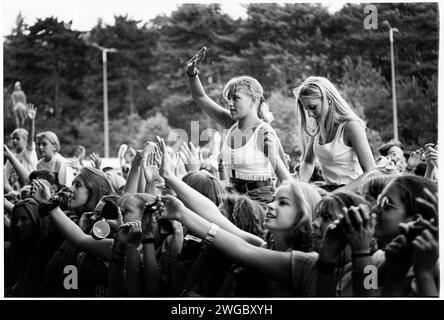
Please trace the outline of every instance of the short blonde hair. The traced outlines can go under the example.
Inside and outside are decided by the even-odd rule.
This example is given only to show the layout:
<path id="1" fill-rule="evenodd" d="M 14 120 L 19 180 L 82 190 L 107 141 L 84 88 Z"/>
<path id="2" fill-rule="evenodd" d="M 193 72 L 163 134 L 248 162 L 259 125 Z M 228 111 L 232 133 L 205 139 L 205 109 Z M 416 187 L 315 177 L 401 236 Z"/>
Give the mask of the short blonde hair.
<path id="1" fill-rule="evenodd" d="M 56 151 L 57 153 L 60 149 L 60 144 L 59 140 L 57 136 L 54 132 L 50 131 L 45 131 L 38 134 L 37 133 L 36 140 L 38 140 L 44 138 L 45 138 L 52 144 L 56 147 Z"/>
<path id="2" fill-rule="evenodd" d="M 229 80 L 225 86 L 222 93 L 224 98 L 227 99 L 236 92 L 242 88 L 246 94 L 250 95 L 253 101 L 259 101 L 257 113 L 259 118 L 268 123 L 271 123 L 274 119 L 273 115 L 268 105 L 265 101 L 263 88 L 259 82 L 255 79 L 249 76 L 242 76 L 238 77 L 235 77 Z"/>

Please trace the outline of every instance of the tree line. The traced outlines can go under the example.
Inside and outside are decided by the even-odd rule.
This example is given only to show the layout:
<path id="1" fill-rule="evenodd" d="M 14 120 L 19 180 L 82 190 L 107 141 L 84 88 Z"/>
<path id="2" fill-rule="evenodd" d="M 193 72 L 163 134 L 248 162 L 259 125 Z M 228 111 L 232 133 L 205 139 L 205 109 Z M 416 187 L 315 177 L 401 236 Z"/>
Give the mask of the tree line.
<path id="1" fill-rule="evenodd" d="M 231 77 L 244 74 L 251 75 L 260 81 L 276 119 L 273 124 L 281 138 L 286 152 L 296 159 L 299 153 L 295 106 L 292 90 L 310 75 L 325 76 L 338 86 L 346 99 L 368 124 L 368 136 L 373 150 L 393 136 L 390 60 L 390 46 L 387 27 L 381 22 L 387 20 L 401 31 L 395 34 L 395 51 L 399 132 L 399 138 L 410 150 L 437 139 L 438 3 L 382 3 L 376 5 L 378 28 L 364 29 L 364 4 L 348 4 L 333 14 L 320 4 L 246 4 L 246 18 L 236 19 L 222 12 L 220 5 L 183 4 L 169 15 L 160 15 L 146 22 L 131 19 L 127 16 L 115 16 L 114 24 L 108 25 L 100 21 L 86 33 L 71 29 L 70 24 L 53 17 L 39 19 L 32 25 L 25 25 L 23 16 L 19 15 L 12 33 L 4 38 L 4 131 L 5 137 L 15 129 L 11 114 L 10 94 L 15 81 L 20 81 L 28 99 L 38 107 L 37 130 L 53 130 L 59 135 L 64 153 L 71 154 L 77 145 L 84 145 L 88 150 L 103 153 L 103 97 L 101 52 L 87 43 L 97 43 L 104 47 L 115 48 L 117 52 L 108 54 L 108 85 L 111 149 L 111 154 L 116 155 L 121 142 L 138 147 L 156 134 L 166 137 L 172 128 L 180 128 L 190 132 L 190 121 L 199 121 L 200 130 L 217 126 L 193 103 L 188 90 L 184 63 L 204 45 L 209 49 L 200 69 L 200 75 L 208 94 L 222 105 L 222 87 Z"/>

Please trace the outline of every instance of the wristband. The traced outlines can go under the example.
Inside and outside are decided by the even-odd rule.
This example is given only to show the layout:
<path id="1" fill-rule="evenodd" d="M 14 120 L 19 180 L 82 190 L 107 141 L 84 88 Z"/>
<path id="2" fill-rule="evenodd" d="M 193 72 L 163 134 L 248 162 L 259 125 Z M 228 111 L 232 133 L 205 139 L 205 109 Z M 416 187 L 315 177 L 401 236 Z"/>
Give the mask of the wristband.
<path id="1" fill-rule="evenodd" d="M 317 268 L 319 272 L 327 274 L 332 273 L 335 271 L 336 267 L 336 263 L 329 263 L 318 260 L 317 263 Z"/>
<path id="2" fill-rule="evenodd" d="M 143 238 L 141 242 L 143 245 L 152 243 L 153 244 L 155 243 L 155 239 L 153 238 Z"/>
<path id="3" fill-rule="evenodd" d="M 351 256 L 353 258 L 368 257 L 374 255 L 369 251 L 367 252 L 362 252 L 356 253 L 352 253 Z"/>
<path id="4" fill-rule="evenodd" d="M 186 72 L 189 77 L 193 77 L 197 76 L 198 72 L 197 69 L 196 72 L 193 74 L 188 73 L 188 69 Z"/>

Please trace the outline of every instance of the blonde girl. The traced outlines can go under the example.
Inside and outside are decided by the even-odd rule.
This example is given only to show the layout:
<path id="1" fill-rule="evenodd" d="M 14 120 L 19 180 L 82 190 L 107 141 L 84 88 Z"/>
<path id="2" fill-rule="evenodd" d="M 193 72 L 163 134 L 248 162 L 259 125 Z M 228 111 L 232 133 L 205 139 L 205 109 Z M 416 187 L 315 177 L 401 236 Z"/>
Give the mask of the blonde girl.
<path id="1" fill-rule="evenodd" d="M 252 199 L 266 202 L 270 201 L 273 193 L 273 187 L 272 180 L 274 173 L 265 142 L 268 135 L 275 137 L 279 141 L 273 129 L 269 124 L 273 119 L 263 95 L 263 88 L 257 80 L 248 76 L 233 77 L 225 86 L 223 90 L 223 95 L 229 106 L 228 110 L 219 105 L 206 94 L 198 75 L 197 66 L 203 58 L 206 49 L 204 48 L 187 63 L 187 72 L 191 94 L 194 101 L 198 106 L 225 129 L 225 133 L 222 146 L 221 153 L 227 177 L 229 177 L 231 185 L 240 193 L 247 193 Z M 284 160 L 284 154 L 280 143 L 278 143 L 280 159 Z"/>
<path id="2" fill-rule="evenodd" d="M 304 181 L 309 181 L 314 168 L 316 158 L 319 162 L 327 185 L 329 190 L 348 184 L 359 177 L 363 172 L 367 172 L 375 165 L 370 147 L 366 137 L 364 121 L 357 116 L 335 87 L 328 79 L 321 77 L 308 77 L 303 84 L 294 90 L 297 106 L 297 111 L 300 122 L 300 130 L 303 153 L 299 176 Z"/>

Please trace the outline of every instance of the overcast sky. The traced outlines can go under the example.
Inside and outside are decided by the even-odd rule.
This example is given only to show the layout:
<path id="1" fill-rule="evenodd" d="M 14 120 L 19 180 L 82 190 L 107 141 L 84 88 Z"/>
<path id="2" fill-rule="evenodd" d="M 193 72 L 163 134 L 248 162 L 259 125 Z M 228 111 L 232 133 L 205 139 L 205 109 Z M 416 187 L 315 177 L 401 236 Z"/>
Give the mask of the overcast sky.
<path id="1" fill-rule="evenodd" d="M 239 2 L 268 2 L 266 1 L 222 1 L 212 0 L 190 1 L 156 0 L 68 0 L 2 0 L 2 26 L 4 35 L 10 34 L 11 30 L 15 25 L 15 20 L 19 12 L 21 11 L 26 23 L 30 25 L 34 24 L 37 18 L 43 18 L 54 16 L 66 22 L 73 20 L 72 29 L 83 31 L 89 30 L 96 25 L 98 18 L 101 17 L 106 24 L 114 24 L 114 15 L 123 15 L 127 13 L 129 17 L 138 20 L 145 22 L 160 14 L 169 14 L 177 8 L 177 6 L 184 2 L 213 3 L 217 2 L 222 3 L 222 10 L 235 18 L 244 16 L 245 11 Z M 321 1 L 334 10 L 340 8 L 345 1 Z M 302 2 L 322 2 L 320 1 L 299 1 Z"/>

